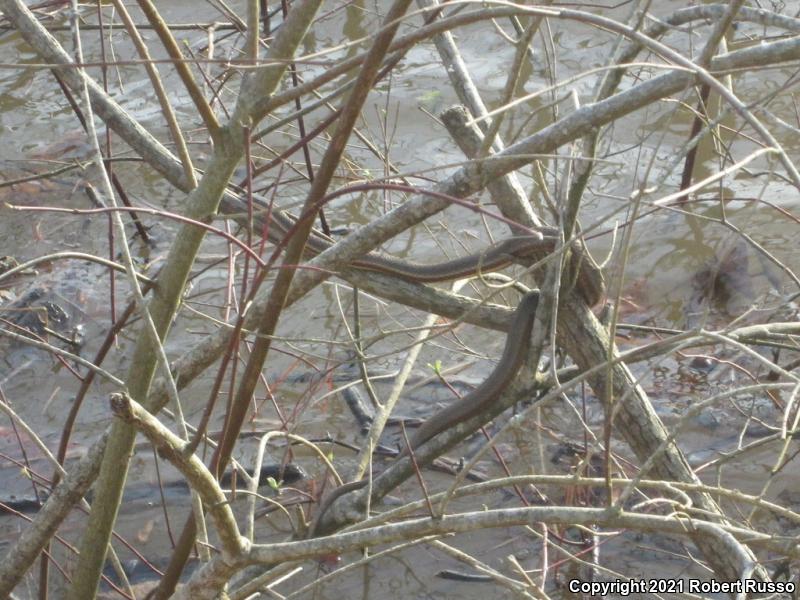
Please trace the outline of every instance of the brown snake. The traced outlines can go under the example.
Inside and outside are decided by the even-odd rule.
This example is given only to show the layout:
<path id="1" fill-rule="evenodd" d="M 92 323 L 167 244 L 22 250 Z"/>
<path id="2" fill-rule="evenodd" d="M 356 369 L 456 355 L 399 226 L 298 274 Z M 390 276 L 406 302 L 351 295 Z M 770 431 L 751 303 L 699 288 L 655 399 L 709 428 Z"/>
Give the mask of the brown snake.
<path id="1" fill-rule="evenodd" d="M 524 295 L 513 315 L 501 358 L 487 378 L 476 388 L 457 401 L 444 408 L 425 421 L 417 430 L 410 441 L 410 449 L 415 450 L 423 444 L 440 433 L 480 413 L 484 407 L 493 402 L 515 378 L 528 352 L 530 345 L 531 332 L 535 317 L 540 293 L 533 291 Z M 399 459 L 408 454 L 408 450 L 404 450 Z"/>
<path id="2" fill-rule="evenodd" d="M 555 250 L 559 232 L 556 228 L 544 227 L 535 235 L 512 237 L 495 244 L 486 250 L 434 265 L 422 265 L 373 252 L 351 262 L 350 267 L 386 273 L 411 281 L 426 283 L 450 280 L 500 269 L 513 263 L 537 262 Z M 514 379 L 528 352 L 531 332 L 539 299 L 538 292 L 529 292 L 523 297 L 514 314 L 501 358 L 494 369 L 482 384 L 461 399 L 432 416 L 417 430 L 410 442 L 410 448 L 414 450 L 440 433 L 478 414 L 494 401 Z M 574 274 L 574 282 L 565 276 L 567 286 L 572 283 L 590 307 L 601 301 L 605 291 L 602 273 L 585 250 L 581 242 L 575 241 L 570 244 L 567 273 Z M 365 486 L 367 481 L 362 480 L 339 486 L 323 499 L 311 530 L 313 536 L 325 512 L 342 495 Z M 273 214 L 268 237 L 275 243 L 282 243 L 295 225 L 291 218 L 278 211 Z M 334 241 L 313 230 L 306 244 L 306 254 L 317 255 L 331 247 Z M 405 449 L 398 458 L 409 454 Z"/>
<path id="3" fill-rule="evenodd" d="M 419 283 L 428 283 L 451 280 L 497 270 L 514 263 L 531 263 L 541 259 L 555 250 L 559 230 L 552 227 L 542 227 L 538 235 L 515 236 L 501 241 L 482 251 L 440 263 L 428 265 L 401 260 L 381 253 L 372 252 L 351 262 L 350 266 L 364 270 L 381 272 Z M 599 303 L 605 291 L 602 273 L 578 240 L 570 245 L 570 271 L 575 273 L 575 287 L 590 307 Z M 295 225 L 294 220 L 279 211 L 272 213 L 272 221 L 267 237 L 274 243 L 280 243 Z M 312 231 L 306 245 L 307 255 L 317 255 L 331 247 L 334 242 L 317 231 Z"/>
<path id="4" fill-rule="evenodd" d="M 533 291 L 524 295 L 513 316 L 501 358 L 491 373 L 477 388 L 432 416 L 416 431 L 409 444 L 410 450 L 416 450 L 423 444 L 444 431 L 480 413 L 498 397 L 515 378 L 528 352 L 532 330 L 540 293 Z M 365 486 L 368 480 L 360 480 L 340 486 L 327 495 L 321 503 L 311 531 L 313 535 L 324 514 L 337 498 L 345 494 Z M 402 458 L 408 454 L 407 448 L 397 458 Z"/>

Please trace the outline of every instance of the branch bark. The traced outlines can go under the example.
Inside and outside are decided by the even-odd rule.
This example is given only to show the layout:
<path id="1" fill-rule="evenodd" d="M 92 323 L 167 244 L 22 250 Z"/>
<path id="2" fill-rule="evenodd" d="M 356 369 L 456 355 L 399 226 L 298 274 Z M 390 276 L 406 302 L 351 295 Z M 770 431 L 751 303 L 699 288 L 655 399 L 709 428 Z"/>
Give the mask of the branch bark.
<path id="1" fill-rule="evenodd" d="M 691 75 L 676 72 L 662 75 L 601 102 L 581 108 L 564 119 L 509 149 L 500 156 L 478 165 L 468 165 L 440 187 L 465 195 L 482 188 L 483 182 L 525 164 L 531 154 L 548 151 L 591 130 L 677 91 L 692 83 Z M 93 102 L 98 104 L 98 113 L 150 164 L 181 189 L 189 188 L 179 163 L 154 137 L 130 120 L 96 85 L 90 84 Z M 417 198 L 400 222 L 390 222 L 403 214 L 399 212 L 341 243 L 311 263 L 330 270 L 342 269 L 351 259 L 444 207 L 435 203 L 428 209 L 415 210 L 426 200 Z M 796 60 L 800 55 L 800 43 L 796 40 L 785 40 L 727 54 L 712 60 L 710 68 L 718 70 L 755 67 L 777 61 Z M 67 64 L 70 58 L 61 51 L 56 41 L 41 29 L 22 3 L 14 0 L 2 0 L 3 11 L 44 58 L 56 64 Z M 0 573 L 1 593 L 10 593 L 9 582 L 21 576 L 37 551 L 25 531 L 18 544 L 7 553 Z M 213 361 L 224 348 L 227 332 L 223 330 L 192 353 L 191 358 L 197 358 L 197 363 L 180 371 L 182 385 Z M 45 531 L 53 531 L 70 507 L 49 503 L 35 521 Z M 287 305 L 323 279 L 306 271 L 296 277 Z M 719 15 L 723 7 L 697 7 L 679 12 L 686 20 Z M 91 478 L 97 470 L 97 449 L 104 441 L 98 443 L 74 470 L 88 470 Z M 78 485 L 75 479 L 68 478 L 56 490 L 63 498 L 81 488 L 70 489 L 64 485 Z M 743 8 L 739 17 L 764 20 L 767 13 Z M 162 397 L 156 386 L 146 402 L 155 408 L 160 405 Z M 70 68 L 61 68 L 60 73 L 77 88 L 76 75 Z M 779 26 L 797 28 L 797 20 L 773 19 Z M 223 202 L 240 212 L 242 206 L 230 195 Z M 263 296 L 257 306 L 262 312 L 265 305 Z M 669 22 L 678 25 L 677 13 Z M 253 311 L 253 319 L 258 319 L 259 311 Z M 181 365 L 192 364 L 188 358 Z"/>

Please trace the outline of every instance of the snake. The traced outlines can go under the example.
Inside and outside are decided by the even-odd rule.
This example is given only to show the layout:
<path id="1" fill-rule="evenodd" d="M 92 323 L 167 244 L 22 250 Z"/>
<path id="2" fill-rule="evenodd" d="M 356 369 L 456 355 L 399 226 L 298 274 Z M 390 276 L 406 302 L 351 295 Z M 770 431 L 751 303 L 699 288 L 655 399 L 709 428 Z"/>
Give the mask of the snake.
<path id="1" fill-rule="evenodd" d="M 559 231 L 552 227 L 541 227 L 531 235 L 514 236 L 503 240 L 482 251 L 437 264 L 427 265 L 410 262 L 376 252 L 371 252 L 352 261 L 349 266 L 364 270 L 380 272 L 418 283 L 430 283 L 461 278 L 500 269 L 514 263 L 534 262 L 543 259 L 557 248 Z M 530 338 L 540 295 L 535 291 L 525 294 L 514 312 L 501 358 L 489 376 L 474 390 L 425 421 L 410 440 L 409 447 L 399 455 L 400 459 L 440 433 L 480 413 L 496 399 L 514 379 L 528 353 Z M 605 292 L 602 273 L 579 241 L 570 242 L 569 270 L 574 276 L 574 285 L 578 293 L 590 307 L 599 303 Z M 276 244 L 283 244 L 296 228 L 296 220 L 280 211 L 273 211 L 266 237 Z M 325 513 L 339 497 L 366 485 L 368 480 L 359 480 L 339 486 L 323 498 L 309 534 L 314 535 Z M 313 229 L 306 243 L 304 253 L 313 256 L 324 252 L 334 244 L 332 239 Z"/>
<path id="2" fill-rule="evenodd" d="M 510 237 L 493 244 L 485 250 L 435 264 L 421 264 L 400 259 L 377 252 L 371 252 L 350 262 L 350 266 L 362 270 L 374 271 L 395 276 L 405 280 L 420 283 L 432 283 L 457 279 L 498 270 L 515 263 L 536 262 L 556 250 L 559 230 L 553 227 L 541 227 L 532 235 L 523 235 Z M 605 288 L 602 273 L 586 251 L 580 241 L 576 240 L 570 244 L 570 263 L 575 274 L 575 286 L 579 294 L 590 307 L 599 303 L 605 292 Z M 291 235 L 296 226 L 294 219 L 280 211 L 273 211 L 270 226 L 267 231 L 267 238 L 275 244 L 283 243 L 287 235 Z M 313 256 L 320 254 L 332 246 L 334 241 L 317 230 L 313 230 L 306 244 L 306 254 Z"/>
<path id="3" fill-rule="evenodd" d="M 398 455 L 398 460 L 409 454 L 409 449 L 413 451 L 442 432 L 479 414 L 495 401 L 515 378 L 527 355 L 530 346 L 531 332 L 535 319 L 539 298 L 539 291 L 530 291 L 523 296 L 513 315 L 500 360 L 489 375 L 479 386 L 456 402 L 449 405 L 425 421 L 417 430 L 409 442 L 409 447 Z M 322 500 L 313 526 L 311 530 L 313 536 L 324 514 L 338 498 L 350 492 L 364 487 L 368 481 L 363 479 L 339 486 Z"/>
<path id="4" fill-rule="evenodd" d="M 529 350 L 532 326 L 534 322 L 539 299 L 539 291 L 533 291 L 525 294 L 516 309 L 512 318 L 501 358 L 487 378 L 476 388 L 456 402 L 451 404 L 428 419 L 419 427 L 411 439 L 409 446 L 413 451 L 440 433 L 478 414 L 498 397 L 515 378 Z M 408 452 L 407 448 L 398 458 L 404 457 Z"/>

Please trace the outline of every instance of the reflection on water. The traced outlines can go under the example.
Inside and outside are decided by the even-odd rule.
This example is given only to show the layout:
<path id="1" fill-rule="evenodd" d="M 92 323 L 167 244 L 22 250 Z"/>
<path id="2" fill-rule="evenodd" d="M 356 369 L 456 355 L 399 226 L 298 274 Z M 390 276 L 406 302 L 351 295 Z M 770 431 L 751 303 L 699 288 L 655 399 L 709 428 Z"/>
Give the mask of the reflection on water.
<path id="1" fill-rule="evenodd" d="M 670 328 L 719 328 L 742 316 L 740 324 L 763 322 L 796 286 L 789 272 L 797 267 L 798 226 L 781 211 L 797 212 L 797 192 L 776 181 L 769 185 L 742 177 L 722 186 L 733 198 L 720 203 L 717 193 L 644 216 L 634 226 L 622 289 L 624 321 Z M 746 492 L 759 492 L 774 465 L 787 395 L 754 392 L 723 399 L 692 415 L 688 412 L 700 402 L 769 373 L 757 356 L 720 344 L 682 352 L 631 367 L 668 429 L 680 429 L 678 439 L 690 462 L 708 482 L 722 481 Z M 338 308 L 349 305 L 350 291 L 325 285 L 287 312 L 265 372 L 271 390 L 260 395 L 251 428 L 258 433 L 286 426 L 310 438 L 362 442 L 340 397 L 330 391 L 354 375 L 341 348 L 352 348 Z M 445 175 L 462 156 L 439 125 L 420 108 L 433 112 L 456 101 L 431 44 L 410 51 L 393 80 L 381 83 L 364 116 L 363 130 L 383 140 L 386 162 L 376 160 L 359 144 L 349 150 L 357 177 L 386 173 L 390 161 L 405 172 L 424 171 L 415 184 Z M 635 114 L 609 133 L 581 217 L 597 258 L 612 250 L 611 228 L 623 223 L 635 175 L 629 166 L 651 162 L 654 192 L 645 199 L 645 208 L 673 190 L 679 174 L 671 155 L 682 150 L 690 123 L 687 117 L 664 110 L 654 115 Z M 0 155 L 5 179 L 22 177 L 86 159 L 88 147 L 47 70 L 0 71 L 0 122 L 5 130 Z M 44 307 L 47 317 L 37 334 L 88 359 L 103 341 L 111 316 L 110 277 L 104 268 L 78 261 L 56 261 L 0 290 L 0 317 Z M 377 560 L 306 593 L 303 597 L 506 598 L 510 592 L 495 584 L 457 582 L 436 576 L 444 569 L 468 570 L 443 549 L 424 544 Z M 0 385 L 5 399 L 53 452 L 85 371 L 67 359 L 64 363 L 19 342 L 0 341 Z M 601 439 L 604 412 L 588 391 L 585 398 L 574 397 L 521 420 L 497 447 L 513 473 L 567 472 L 578 464 L 555 461 L 586 424 Z M 23 260 L 58 251 L 75 250 L 119 259 L 108 247 L 106 217 L 0 210 L 0 255 Z M 156 463 L 148 447 L 140 447 L 132 461 L 130 480 L 146 492 L 147 503 L 126 502 L 116 530 L 162 569 L 189 508 L 185 494 L 168 497 L 163 510 L 155 497 Z M 452 336 L 433 339 L 424 350 L 419 365 L 458 362 L 466 351 L 474 361 L 444 385 L 424 386 L 402 398 L 402 413 L 425 416 L 483 380 L 498 355 L 503 336 L 463 326 Z M 685 550 L 672 538 L 610 535 L 602 547 L 602 563 L 631 577 L 683 574 Z M 396 253 L 434 262 L 442 253 L 480 246 L 486 232 L 478 216 L 453 207 L 437 220 L 386 246 Z M 498 107 L 514 50 L 507 40 L 481 25 L 458 31 L 458 43 L 489 107 Z M 455 545 L 502 572 L 510 572 L 509 555 L 535 574 L 542 563 L 538 534 L 521 528 L 460 535 Z M 28 495 L 37 493 L 23 466 L 49 480 L 53 468 L 28 434 L 0 421 L 0 487 L 9 494 Z M 419 324 L 414 313 L 362 299 L 373 372 L 396 369 L 405 356 L 396 353 L 409 339 L 391 331 Z M 614 40 L 577 24 L 554 21 L 547 51 L 556 51 L 561 79 L 599 65 Z M 228 245 L 209 237 L 186 305 L 217 319 L 232 319 L 225 305 Z M 86 174 L 75 169 L 45 180 L 0 188 L 1 202 L 34 206 L 92 207 L 84 192 Z M 356 1 L 334 9 L 303 42 L 306 53 L 372 34 L 374 5 Z M 181 210 L 185 200 L 140 164 L 120 162 L 114 168 L 135 202 Z M 67 454 L 68 460 L 78 459 L 110 420 L 106 399 L 113 386 L 98 380 L 85 400 Z M 544 93 L 507 116 L 503 131 L 509 141 L 540 129 L 572 108 Z M 121 103 L 159 136 L 165 133 L 145 75 L 126 67 Z M 399 200 L 375 193 L 337 201 L 328 212 L 334 226 L 362 222 Z M 176 322 L 167 349 L 172 360 L 217 329 L 218 323 L 185 309 Z M 138 267 L 143 270 L 163 258 L 175 229 L 174 223 L 143 216 L 154 244 L 133 243 Z M 293 448 L 290 456 L 312 476 L 296 485 L 299 500 L 317 493 L 327 473 L 315 454 L 304 448 Z M 198 422 L 213 384 L 212 370 L 180 394 L 188 420 Z M 186 98 L 175 96 L 178 116 L 201 166 L 208 140 L 197 134 L 198 117 Z M 548 64 L 537 53 L 521 74 L 520 94 L 547 89 Z M 797 468 L 790 461 L 766 496 L 796 507 Z M 303 575 L 281 588 L 289 592 L 360 556 L 305 563 Z M 125 374 L 133 333 L 120 334 L 103 367 L 119 378 Z M 258 521 L 259 540 L 286 539 L 292 529 L 279 511 Z M 23 517 L 0 516 L 0 549 L 5 550 L 27 525 Z M 171 20 L 190 21 L 209 8 L 174 2 L 159 4 Z M 21 63 L 37 60 L 15 34 L 0 39 L 5 55 Z M 481 497 L 477 506 L 520 507 L 520 495 L 500 490 Z M 662 334 L 621 329 L 620 350 L 659 340 Z M 562 488 L 517 491 L 527 502 L 567 500 Z M 76 512 L 59 532 L 72 543 L 80 536 L 85 518 Z M 284 206 L 303 197 L 304 183 L 288 182 L 278 195 Z M 355 456 L 345 446 L 326 445 L 345 474 Z M 424 478 L 430 492 L 451 485 L 453 476 L 425 471 Z M 619 473 L 636 475 L 636 461 L 617 443 Z M 271 150 L 279 151 L 295 141 L 293 130 L 266 137 Z M 115 279 L 115 306 L 120 312 L 128 295 L 123 276 Z M 504 474 L 497 461 L 486 455 L 478 469 L 492 477 Z M 258 438 L 243 442 L 236 457 L 249 465 Z M 404 500 L 420 496 L 419 483 L 410 480 L 396 494 Z M 595 81 L 585 77 L 574 84 L 579 96 L 588 99 Z M 525 188 L 538 191 L 537 174 L 525 168 L 520 175 Z M 270 447 L 270 459 L 280 462 L 288 455 L 284 442 Z M 205 32 L 185 33 L 193 49 L 206 44 Z M 393 428 L 382 441 L 388 448 L 401 444 L 401 433 Z M 736 456 L 737 450 L 768 435 L 776 439 Z M 56 338 L 81 329 L 80 348 Z M 453 454 L 471 454 L 483 440 L 475 438 Z M 617 253 L 606 270 L 612 281 L 620 273 Z M 702 169 L 718 169 L 711 155 L 701 157 Z M 213 416 L 210 429 L 222 429 L 222 408 Z M 175 74 L 164 68 L 167 85 L 177 88 Z M 475 509 L 472 501 L 456 501 L 452 508 Z M 304 72 L 307 78 L 325 68 L 313 63 Z M 380 399 L 388 396 L 388 384 L 376 383 Z M 762 356 L 776 357 L 774 348 L 758 347 Z M 66 566 L 72 561 L 63 550 L 54 550 Z M 120 547 L 122 560 L 133 560 L 133 553 Z M 363 47 L 351 46 L 340 54 L 353 55 Z M 573 531 L 552 531 L 549 535 L 577 536 Z M 167 469 L 165 479 L 175 481 L 179 475 Z M 389 463 L 376 457 L 375 471 Z"/>

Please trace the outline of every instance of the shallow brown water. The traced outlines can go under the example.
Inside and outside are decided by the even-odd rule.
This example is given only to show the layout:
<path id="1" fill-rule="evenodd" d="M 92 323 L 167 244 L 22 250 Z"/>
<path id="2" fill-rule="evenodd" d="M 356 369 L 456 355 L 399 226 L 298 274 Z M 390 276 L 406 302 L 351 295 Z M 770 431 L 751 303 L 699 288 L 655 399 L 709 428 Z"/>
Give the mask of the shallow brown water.
<path id="1" fill-rule="evenodd" d="M 755 303 L 773 307 L 792 288 L 788 276 L 760 252 L 719 222 L 723 209 L 712 192 L 683 212 L 663 210 L 643 218 L 634 230 L 623 285 L 623 321 L 671 327 L 719 327 Z M 351 416 L 339 396 L 328 394 L 340 382 L 323 379 L 317 388 L 291 377 L 323 371 L 344 361 L 349 339 L 338 306 L 350 310 L 351 292 L 333 279 L 291 308 L 282 318 L 275 347 L 264 372 L 278 407 L 298 433 L 310 438 L 332 437 L 357 444 L 359 439 Z M 623 206 L 641 178 L 661 186 L 658 192 L 674 192 L 679 172 L 665 169 L 686 138 L 689 124 L 661 107 L 656 114 L 637 113 L 609 132 L 603 149 L 609 160 L 598 169 L 581 219 L 598 234 L 589 241 L 596 257 L 603 259 L 613 243 L 608 231 L 624 220 Z M 2 175 L 7 179 L 87 157 L 88 149 L 67 106 L 46 70 L 0 70 L 0 116 L 4 144 L 0 145 Z M 434 169 L 427 177 L 439 176 L 462 158 L 443 130 L 419 109 L 437 112 L 455 101 L 431 45 L 423 45 L 409 55 L 391 86 L 379 85 L 364 127 L 379 139 L 379 107 L 386 107 L 397 127 L 388 143 L 390 157 L 405 172 Z M 683 424 L 679 440 L 691 463 L 712 483 L 718 478 L 742 491 L 759 492 L 777 456 L 776 442 L 728 464 L 721 458 L 752 438 L 738 436 L 750 413 L 775 426 L 782 417 L 769 399 L 754 394 L 735 403 L 721 401 Z M 435 576 L 443 569 L 470 570 L 431 546 L 416 546 L 325 582 L 302 597 L 507 598 L 512 593 L 494 584 L 452 582 Z M 54 452 L 78 383 L 68 369 L 41 353 L 7 345 L 0 380 L 4 397 Z M 672 356 L 633 368 L 667 427 L 675 427 L 694 403 L 742 383 L 742 369 L 758 372 L 758 364 L 731 348 L 714 347 L 701 352 L 726 361 L 705 374 L 691 367 L 694 354 Z M 747 230 L 764 249 L 791 268 L 797 268 L 798 227 L 774 208 L 748 199 L 765 197 L 784 210 L 797 213 L 798 193 L 782 182 L 741 177 L 725 183 L 724 193 L 739 198 L 723 205 L 728 224 Z M 107 255 L 107 219 L 0 210 L 0 253 L 22 260 L 69 248 Z M 516 473 L 564 471 L 550 461 L 566 441 L 580 441 L 580 423 L 565 403 L 544 410 L 539 422 L 532 415 L 506 437 L 501 449 Z M 411 234 L 386 246 L 389 251 L 424 261 L 481 245 L 485 227 L 476 216 L 454 207 Z M 674 576 L 687 568 L 675 539 L 613 536 L 602 547 L 602 564 L 632 577 Z M 454 336 L 438 337 L 426 346 L 418 362 L 417 376 L 429 375 L 428 363 L 472 362 L 455 380 L 474 385 L 482 379 L 499 354 L 503 337 L 463 325 Z M 458 44 L 489 105 L 497 104 L 513 52 L 503 39 L 475 25 L 458 33 Z M 58 279 L 60 265 L 49 282 L 57 296 L 73 307 L 87 339 L 81 355 L 92 357 L 109 319 L 109 280 L 96 269 L 88 272 L 86 285 L 68 293 L 72 275 Z M 513 573 L 506 558 L 511 554 L 536 576 L 542 560 L 535 537 L 519 528 L 460 536 L 451 543 L 506 573 Z M 596 65 L 612 42 L 582 26 L 553 22 L 553 38 L 562 79 Z M 142 503 L 126 506 L 116 530 L 147 557 L 166 557 L 171 547 L 163 510 Z M 22 205 L 88 207 L 81 176 L 71 172 L 48 182 L 0 189 L 0 200 Z M 120 163 L 116 171 L 136 201 L 180 211 L 184 195 L 169 190 L 141 165 Z M 96 383 L 86 400 L 73 435 L 70 456 L 78 457 L 110 420 L 106 399 L 113 386 Z M 369 31 L 360 13 L 375 8 L 356 4 L 325 19 L 306 43 L 308 53 Z M 187 305 L 222 319 L 227 266 L 223 263 L 209 269 L 194 282 Z M 125 66 L 125 89 L 119 100 L 151 130 L 164 134 L 143 75 Z M 420 324 L 419 313 L 366 298 L 362 301 L 363 325 L 372 334 Z M 0 481 L 5 492 L 31 493 L 30 483 L 6 457 L 25 458 L 7 419 L 0 422 Z M 337 226 L 353 226 L 388 207 L 389 201 L 376 193 L 331 205 L 328 218 Z M 166 347 L 171 358 L 180 355 L 217 326 L 184 310 Z M 411 341 L 409 333 L 396 333 L 370 347 L 373 371 L 395 371 L 405 356 L 395 350 Z M 155 244 L 150 249 L 134 244 L 136 259 L 157 261 L 168 249 L 176 225 L 147 218 Z M 181 394 L 187 419 L 197 423 L 213 381 L 212 369 Z M 451 397 L 445 389 L 422 388 L 403 399 L 402 414 L 429 415 L 431 402 L 447 402 Z M 788 504 L 797 485 L 797 467 L 789 463 L 766 495 Z M 131 463 L 132 484 L 156 481 L 152 452 L 142 447 Z M 0 38 L 4 62 L 31 62 L 37 60 L 15 33 Z M 124 376 L 133 333 L 123 333 L 104 366 L 118 376 Z M 262 398 L 249 430 L 266 431 L 281 424 L 271 402 Z M 303 572 L 279 588 L 285 594 L 324 574 L 332 566 L 308 562 Z M 187 22 L 212 9 L 171 2 L 162 8 L 170 20 Z M 757 86 L 783 80 L 785 72 L 743 76 L 744 100 L 755 100 Z M 603 431 L 601 409 L 590 395 L 576 409 L 595 433 Z M 18 518 L 0 515 L 0 550 L 9 546 L 26 524 Z M 285 520 L 272 516 L 259 525 L 263 539 L 280 539 L 289 533 Z M 178 498 L 169 503 L 169 524 L 174 535 L 181 528 L 189 501 Z M 203 267 L 226 253 L 226 245 L 209 238 L 201 250 Z M 317 477 L 324 471 L 310 451 L 296 450 L 295 461 Z M 518 498 L 500 492 L 480 500 L 490 507 L 520 506 Z M 84 517 L 72 516 L 60 533 L 73 543 L 79 539 Z M 523 83 L 526 91 L 542 88 L 543 65 L 537 62 Z M 31 442 L 23 437 L 25 453 L 48 477 L 51 470 Z M 188 102 L 177 101 L 178 114 L 187 131 L 198 125 Z M 302 201 L 303 186 L 287 186 L 280 200 L 287 207 Z M 351 152 L 377 174 L 382 166 L 357 145 Z M 247 464 L 255 451 L 256 439 L 242 443 L 236 457 Z M 431 489 L 448 485 L 453 479 L 442 474 L 425 474 Z M 781 119 L 792 120 L 793 106 L 783 102 L 770 107 Z M 48 279 L 44 273 L 11 289 L 13 295 Z M 407 499 L 419 496 L 417 484 L 410 482 L 397 493 Z M 588 97 L 595 80 L 588 78 L 576 84 L 577 93 Z M 353 456 L 347 449 L 335 450 L 346 474 Z M 524 115 L 518 112 L 505 123 L 510 132 L 521 126 Z M 480 466 L 491 475 L 501 474 L 496 461 L 486 459 Z M 206 35 L 186 32 L 192 48 L 200 48 Z M 279 149 L 294 141 L 276 134 L 268 142 Z M 617 255 L 606 269 L 610 279 L 621 271 Z M 283 458 L 282 444 L 270 448 L 270 460 Z M 548 123 L 545 111 L 525 132 Z M 727 296 L 709 292 L 722 279 Z M 788 134 L 781 140 L 791 152 L 797 142 Z M 33 576 L 19 597 L 34 594 Z M 125 284 L 118 279 L 118 306 L 125 295 Z M 394 428 L 385 439 L 395 445 L 400 434 Z M 208 140 L 198 134 L 193 143 L 203 150 Z M 223 421 L 218 414 L 210 428 L 220 430 Z M 175 479 L 176 474 L 162 465 L 162 476 Z M 632 460 L 622 443 L 614 449 Z M 752 422 L 747 435 L 763 432 Z M 530 111 L 541 108 L 541 101 L 530 101 Z M 754 313 L 747 320 L 763 319 L 764 313 Z M 558 501 L 561 491 L 547 490 Z M 377 387 L 384 398 L 388 385 Z M 529 185 L 529 169 L 521 177 Z"/>

